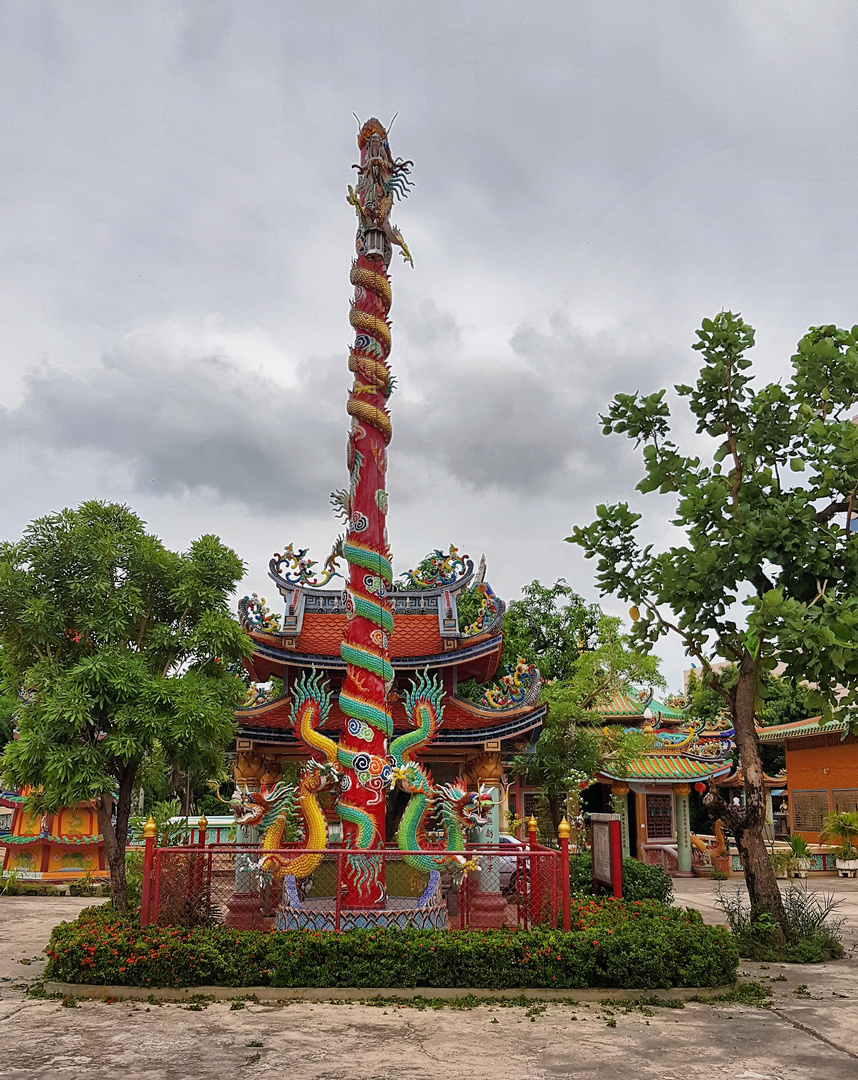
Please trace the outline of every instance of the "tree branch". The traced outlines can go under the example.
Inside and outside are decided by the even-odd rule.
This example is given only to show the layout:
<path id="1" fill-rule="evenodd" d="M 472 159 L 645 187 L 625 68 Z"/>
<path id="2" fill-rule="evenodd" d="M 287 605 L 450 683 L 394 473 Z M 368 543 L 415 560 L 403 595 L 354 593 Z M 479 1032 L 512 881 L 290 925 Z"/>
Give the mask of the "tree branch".
<path id="1" fill-rule="evenodd" d="M 655 616 L 660 625 L 678 634 L 685 643 L 689 652 L 699 659 L 706 673 L 712 677 L 712 688 L 730 705 L 730 698 L 728 693 L 721 684 L 710 662 L 700 650 L 692 638 L 673 623 L 665 619 L 655 604 L 644 597 L 642 602 Z"/>
<path id="2" fill-rule="evenodd" d="M 751 577 L 751 581 L 759 596 L 775 588 L 774 583 L 759 566 Z"/>
<path id="3" fill-rule="evenodd" d="M 841 500 L 832 502 L 825 508 L 816 513 L 813 519 L 815 523 L 825 523 L 839 513 L 850 511 L 851 500 Z"/>

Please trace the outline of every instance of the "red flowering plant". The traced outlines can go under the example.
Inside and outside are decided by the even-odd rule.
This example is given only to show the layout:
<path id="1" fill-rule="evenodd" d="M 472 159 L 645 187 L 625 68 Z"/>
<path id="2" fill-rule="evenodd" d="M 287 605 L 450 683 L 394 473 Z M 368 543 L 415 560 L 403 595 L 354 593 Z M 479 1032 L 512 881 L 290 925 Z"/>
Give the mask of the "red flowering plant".
<path id="1" fill-rule="evenodd" d="M 738 957 L 731 933 L 722 927 L 704 926 L 698 913 L 669 908 L 653 902 L 592 901 L 575 903 L 572 932 L 543 928 L 531 930 L 353 930 L 336 933 L 305 931 L 241 931 L 223 927 L 143 927 L 107 906 L 85 910 L 77 920 L 54 928 L 48 948 L 47 979 L 103 985 L 167 986 L 412 987 L 503 988 L 660 987 L 724 985 L 735 978 Z"/>

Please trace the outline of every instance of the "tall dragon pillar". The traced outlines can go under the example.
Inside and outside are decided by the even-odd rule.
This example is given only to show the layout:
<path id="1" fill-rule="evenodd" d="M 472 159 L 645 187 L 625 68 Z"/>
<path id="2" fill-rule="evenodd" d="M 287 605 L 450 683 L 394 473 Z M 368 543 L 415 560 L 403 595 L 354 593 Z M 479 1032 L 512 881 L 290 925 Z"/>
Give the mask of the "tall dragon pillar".
<path id="1" fill-rule="evenodd" d="M 387 508 L 386 476 L 387 448 L 393 432 L 387 405 L 394 383 L 387 363 L 392 341 L 387 317 L 393 297 L 387 272 L 394 243 L 410 263 L 410 252 L 389 217 L 394 198 L 408 195 L 410 162 L 392 158 L 385 128 L 374 117 L 362 125 L 357 139 L 361 156 L 355 187 L 349 189 L 348 201 L 355 207 L 358 219 L 355 260 L 349 277 L 355 289 L 349 318 L 356 336 L 347 361 L 354 378 L 346 409 L 351 418 L 348 446 L 349 489 L 333 495 L 347 523 L 342 553 L 349 565 L 347 597 L 348 628 L 340 650 L 348 669 L 338 702 L 347 720 L 338 751 L 343 783 L 336 810 L 343 821 L 345 846 L 356 851 L 346 862 L 344 902 L 349 907 L 371 907 L 384 901 L 380 857 L 370 854 L 384 847 L 385 796 L 389 781 L 388 742 L 392 734 L 392 718 L 388 699 L 394 681 L 388 642 L 393 631 L 391 555 L 385 523 Z"/>

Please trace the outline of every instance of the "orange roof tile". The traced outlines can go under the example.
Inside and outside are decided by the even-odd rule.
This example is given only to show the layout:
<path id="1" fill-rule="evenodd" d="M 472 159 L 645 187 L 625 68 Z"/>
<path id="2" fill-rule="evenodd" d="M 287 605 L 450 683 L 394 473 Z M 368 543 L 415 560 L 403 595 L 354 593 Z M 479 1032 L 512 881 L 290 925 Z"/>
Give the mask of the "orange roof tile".
<path id="1" fill-rule="evenodd" d="M 408 615 L 397 618 L 390 640 L 391 659 L 415 656 L 434 655 L 445 651 L 440 635 L 437 614 L 423 615 Z M 297 651 L 314 655 L 339 656 L 340 644 L 345 636 L 347 628 L 347 616 L 343 613 L 305 613 L 301 630 L 297 640 Z"/>
<path id="2" fill-rule="evenodd" d="M 616 776 L 608 770 L 604 770 L 604 775 L 623 780 L 674 780 L 683 781 L 704 779 L 720 772 L 729 771 L 732 767 L 731 762 L 700 762 L 677 756 L 665 757 L 652 754 L 633 759 L 629 761 L 622 777 Z"/>

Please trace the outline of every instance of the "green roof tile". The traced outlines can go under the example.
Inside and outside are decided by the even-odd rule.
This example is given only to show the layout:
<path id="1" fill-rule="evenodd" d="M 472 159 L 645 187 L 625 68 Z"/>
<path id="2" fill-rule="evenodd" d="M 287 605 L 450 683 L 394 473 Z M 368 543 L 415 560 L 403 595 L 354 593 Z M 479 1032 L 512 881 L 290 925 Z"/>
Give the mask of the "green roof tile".
<path id="1" fill-rule="evenodd" d="M 821 717 L 817 716 L 801 721 L 795 721 L 787 724 L 775 725 L 757 729 L 758 735 L 761 742 L 781 742 L 789 738 L 806 737 L 826 733 L 836 734 L 844 732 L 849 725 L 846 719 L 823 724 Z"/>

